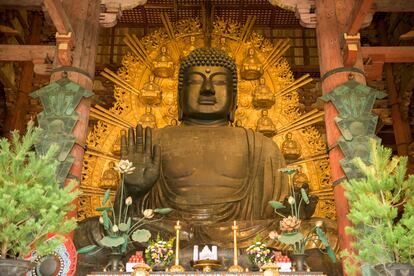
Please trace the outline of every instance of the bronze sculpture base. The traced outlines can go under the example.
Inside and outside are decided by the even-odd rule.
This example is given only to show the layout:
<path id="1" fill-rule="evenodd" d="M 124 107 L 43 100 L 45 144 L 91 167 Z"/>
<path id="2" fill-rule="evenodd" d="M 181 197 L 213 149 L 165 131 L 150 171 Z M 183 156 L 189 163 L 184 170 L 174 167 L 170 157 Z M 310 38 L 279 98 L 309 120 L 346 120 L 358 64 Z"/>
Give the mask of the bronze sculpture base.
<path id="1" fill-rule="evenodd" d="M 220 261 L 218 260 L 197 260 L 199 261 L 194 261 L 194 263 L 193 267 L 197 269 L 202 269 L 203 272 L 212 272 L 215 268 L 219 268 L 222 266 Z"/>

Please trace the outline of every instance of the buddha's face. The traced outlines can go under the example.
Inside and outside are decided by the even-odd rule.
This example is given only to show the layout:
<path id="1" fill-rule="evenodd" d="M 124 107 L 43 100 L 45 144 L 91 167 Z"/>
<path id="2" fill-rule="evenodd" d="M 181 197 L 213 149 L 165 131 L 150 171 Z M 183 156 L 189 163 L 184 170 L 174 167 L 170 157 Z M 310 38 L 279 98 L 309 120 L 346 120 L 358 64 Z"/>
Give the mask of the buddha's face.
<path id="1" fill-rule="evenodd" d="M 228 115 L 233 106 L 233 90 L 232 75 L 230 71 L 224 67 L 214 66 L 195 66 L 188 69 L 184 77 L 182 90 L 182 101 L 183 119 L 212 120 L 227 120 Z"/>

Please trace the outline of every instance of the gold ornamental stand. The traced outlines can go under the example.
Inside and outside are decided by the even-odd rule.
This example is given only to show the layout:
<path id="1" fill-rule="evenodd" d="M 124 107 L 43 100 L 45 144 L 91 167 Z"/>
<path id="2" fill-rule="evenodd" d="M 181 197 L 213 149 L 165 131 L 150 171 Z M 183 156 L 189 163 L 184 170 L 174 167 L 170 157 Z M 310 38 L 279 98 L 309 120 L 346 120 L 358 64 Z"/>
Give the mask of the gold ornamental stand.
<path id="1" fill-rule="evenodd" d="M 280 275 L 279 270 L 279 268 L 277 264 L 273 263 L 269 263 L 264 265 L 260 268 L 265 272 L 263 272 L 263 276 L 278 276 Z"/>
<path id="2" fill-rule="evenodd" d="M 131 275 L 132 276 L 148 276 L 150 275 L 149 272 L 151 268 L 147 264 L 143 263 L 139 263 L 132 268 L 134 269 Z"/>
<path id="3" fill-rule="evenodd" d="M 221 264 L 219 260 L 197 260 L 199 261 L 194 261 L 194 263 L 193 267 L 197 269 L 202 269 L 203 272 L 211 272 L 215 269 L 213 268 L 217 268 L 221 267 Z"/>
<path id="4" fill-rule="evenodd" d="M 238 264 L 238 258 L 237 239 L 237 233 L 238 227 L 236 223 L 236 221 L 234 221 L 234 223 L 232 227 L 233 232 L 234 244 L 234 254 L 233 265 L 228 268 L 228 271 L 231 272 L 242 272 L 245 270 L 239 265 Z"/>
<path id="5" fill-rule="evenodd" d="M 170 267 L 169 272 L 184 272 L 185 270 L 179 263 L 179 254 L 180 246 L 179 248 L 180 234 L 180 230 L 181 228 L 180 223 L 178 220 L 177 223 L 174 227 L 176 231 L 176 246 L 175 263 L 174 265 Z"/>

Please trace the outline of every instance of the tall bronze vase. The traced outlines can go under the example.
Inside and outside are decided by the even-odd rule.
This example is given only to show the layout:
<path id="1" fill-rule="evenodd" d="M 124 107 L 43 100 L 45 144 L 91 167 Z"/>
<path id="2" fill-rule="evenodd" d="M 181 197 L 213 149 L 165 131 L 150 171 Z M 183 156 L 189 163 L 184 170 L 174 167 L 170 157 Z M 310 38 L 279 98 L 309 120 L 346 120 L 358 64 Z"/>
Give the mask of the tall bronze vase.
<path id="1" fill-rule="evenodd" d="M 105 268 L 104 267 L 104 271 L 113 272 L 123 272 L 125 269 L 125 267 L 123 263 L 122 264 L 122 259 L 124 255 L 122 253 L 118 253 L 112 252 L 109 256 L 109 261 Z"/>
<path id="2" fill-rule="evenodd" d="M 292 254 L 291 257 L 294 261 L 295 267 L 296 267 L 296 271 L 299 272 L 305 271 L 305 269 L 306 259 L 307 255 L 303 253 L 301 254 Z"/>

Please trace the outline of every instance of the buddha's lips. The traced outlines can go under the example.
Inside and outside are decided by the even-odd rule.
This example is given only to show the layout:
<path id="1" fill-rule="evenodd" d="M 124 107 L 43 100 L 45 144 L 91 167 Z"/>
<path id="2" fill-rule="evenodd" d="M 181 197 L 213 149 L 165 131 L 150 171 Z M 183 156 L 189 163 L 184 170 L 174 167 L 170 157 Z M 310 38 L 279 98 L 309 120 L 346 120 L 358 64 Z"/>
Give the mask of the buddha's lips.
<path id="1" fill-rule="evenodd" d="M 217 100 L 215 96 L 211 97 L 206 97 L 200 96 L 198 100 L 198 104 L 203 105 L 213 105 L 217 103 Z"/>

